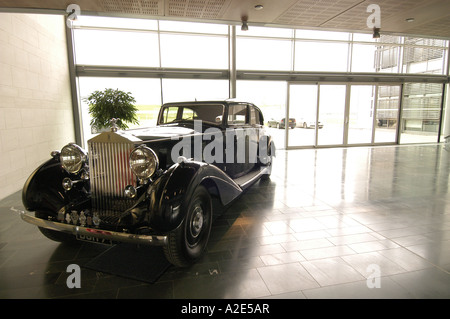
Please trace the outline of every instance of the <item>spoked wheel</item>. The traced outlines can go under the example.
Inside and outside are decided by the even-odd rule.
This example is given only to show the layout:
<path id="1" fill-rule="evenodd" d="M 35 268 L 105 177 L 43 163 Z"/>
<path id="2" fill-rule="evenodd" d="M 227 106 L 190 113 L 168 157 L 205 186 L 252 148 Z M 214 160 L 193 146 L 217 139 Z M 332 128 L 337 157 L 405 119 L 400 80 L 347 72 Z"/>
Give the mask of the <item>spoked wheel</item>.
<path id="1" fill-rule="evenodd" d="M 210 195 L 203 186 L 198 186 L 195 191 L 188 204 L 186 216 L 182 224 L 175 230 L 168 234 L 168 243 L 164 248 L 165 255 L 168 261 L 174 265 L 180 267 L 185 267 L 190 265 L 202 257 L 208 242 L 211 230 L 212 220 L 212 203 Z"/>

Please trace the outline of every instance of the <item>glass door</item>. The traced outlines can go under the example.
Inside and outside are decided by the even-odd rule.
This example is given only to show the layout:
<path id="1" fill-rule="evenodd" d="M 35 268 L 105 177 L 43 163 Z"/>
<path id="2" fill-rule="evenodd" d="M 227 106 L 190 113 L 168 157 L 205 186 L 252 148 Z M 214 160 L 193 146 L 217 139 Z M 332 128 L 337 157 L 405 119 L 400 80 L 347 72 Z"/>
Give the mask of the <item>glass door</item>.
<path id="1" fill-rule="evenodd" d="M 373 135 L 374 114 L 376 87 L 375 85 L 350 85 L 350 101 L 348 117 L 347 144 L 368 144 L 372 143 Z"/>
<path id="2" fill-rule="evenodd" d="M 399 113 L 400 97 L 400 85 L 377 85 L 376 102 L 376 109 L 374 129 L 375 129 L 374 136 L 374 143 L 396 143 L 397 141 L 398 129 L 397 131 Z"/>
<path id="3" fill-rule="evenodd" d="M 287 148 L 329 146 L 368 145 L 397 143 L 398 132 L 397 125 L 399 113 L 400 91 L 400 84 L 368 84 L 342 83 L 336 84 L 320 83 L 308 84 L 288 83 L 288 89 L 287 122 L 283 122 L 280 128 L 286 129 Z"/>
<path id="4" fill-rule="evenodd" d="M 344 131 L 346 108 L 347 85 L 343 84 L 319 84 L 318 119 L 318 124 L 321 128 L 318 132 L 318 136 L 317 145 L 323 146 L 324 145 L 344 145 Z"/>
<path id="5" fill-rule="evenodd" d="M 318 84 L 289 84 L 289 117 L 288 121 L 289 125 L 283 125 L 288 131 L 288 142 L 289 146 L 297 147 L 308 146 L 316 146 L 316 126 L 317 110 L 318 88 Z"/>

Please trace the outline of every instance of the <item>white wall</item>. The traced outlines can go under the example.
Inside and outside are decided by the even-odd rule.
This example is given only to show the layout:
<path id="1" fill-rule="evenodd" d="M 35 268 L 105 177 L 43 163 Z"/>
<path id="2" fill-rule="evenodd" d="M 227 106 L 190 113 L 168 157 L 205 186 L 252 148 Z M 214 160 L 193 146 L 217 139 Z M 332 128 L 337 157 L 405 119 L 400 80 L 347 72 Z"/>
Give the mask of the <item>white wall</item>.
<path id="1" fill-rule="evenodd" d="M 5 197 L 21 189 L 28 176 L 36 167 L 49 158 L 52 150 L 61 149 L 66 143 L 75 141 L 74 131 L 65 29 L 65 21 L 63 16 L 55 15 L 21 14 L 0 12 L 0 199 Z"/>

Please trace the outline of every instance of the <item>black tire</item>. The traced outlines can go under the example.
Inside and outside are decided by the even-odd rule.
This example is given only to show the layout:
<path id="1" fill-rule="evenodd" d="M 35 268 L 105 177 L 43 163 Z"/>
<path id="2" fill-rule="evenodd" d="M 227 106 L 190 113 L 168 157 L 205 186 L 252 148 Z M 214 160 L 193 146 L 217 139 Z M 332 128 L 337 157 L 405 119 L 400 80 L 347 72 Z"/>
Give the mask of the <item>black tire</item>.
<path id="1" fill-rule="evenodd" d="M 168 243 L 164 248 L 164 254 L 169 262 L 178 267 L 186 267 L 194 263 L 203 256 L 205 250 L 208 243 L 211 230 L 212 220 L 212 202 L 211 197 L 205 187 L 200 185 L 195 190 L 186 208 L 186 216 L 182 224 L 175 230 L 169 233 L 168 238 Z"/>
<path id="2" fill-rule="evenodd" d="M 40 227 L 38 227 L 39 231 L 46 237 L 51 240 L 58 242 L 72 244 L 78 244 L 79 242 L 74 235 L 69 234 L 44 228 Z M 47 219 L 48 214 L 44 212 L 40 212 L 39 211 L 35 212 L 35 217 L 43 219 Z"/>

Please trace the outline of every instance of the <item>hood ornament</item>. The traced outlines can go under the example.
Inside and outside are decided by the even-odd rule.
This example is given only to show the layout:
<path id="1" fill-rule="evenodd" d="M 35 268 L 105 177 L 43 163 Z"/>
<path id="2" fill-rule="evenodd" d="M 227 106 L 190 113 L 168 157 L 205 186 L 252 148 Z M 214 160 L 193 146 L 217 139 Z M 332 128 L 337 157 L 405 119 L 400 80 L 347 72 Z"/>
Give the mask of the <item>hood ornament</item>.
<path id="1" fill-rule="evenodd" d="M 112 118 L 110 121 L 111 132 L 117 132 L 119 127 L 118 128 L 117 121 L 120 120 L 116 118 Z"/>

